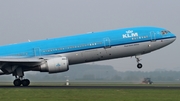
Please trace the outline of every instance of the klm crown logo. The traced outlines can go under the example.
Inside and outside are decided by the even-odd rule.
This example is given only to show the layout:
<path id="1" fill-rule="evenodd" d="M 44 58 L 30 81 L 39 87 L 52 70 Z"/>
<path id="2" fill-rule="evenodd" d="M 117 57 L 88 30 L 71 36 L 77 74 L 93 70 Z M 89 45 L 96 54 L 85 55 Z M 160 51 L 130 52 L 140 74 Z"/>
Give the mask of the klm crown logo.
<path id="1" fill-rule="evenodd" d="M 57 67 L 60 67 L 61 65 L 59 63 L 55 66 Z"/>
<path id="2" fill-rule="evenodd" d="M 133 30 L 129 30 L 125 32 L 128 34 L 133 33 Z"/>

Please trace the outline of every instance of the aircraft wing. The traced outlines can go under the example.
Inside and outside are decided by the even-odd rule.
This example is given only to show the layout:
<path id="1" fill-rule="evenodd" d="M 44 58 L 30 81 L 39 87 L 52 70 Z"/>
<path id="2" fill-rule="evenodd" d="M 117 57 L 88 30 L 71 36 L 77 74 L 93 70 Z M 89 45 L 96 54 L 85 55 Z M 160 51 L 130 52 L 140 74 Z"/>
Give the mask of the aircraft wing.
<path id="1" fill-rule="evenodd" d="M 0 67 L 1 69 L 2 65 L 7 64 L 13 65 L 24 66 L 35 66 L 40 65 L 46 62 L 46 60 L 53 58 L 60 57 L 58 56 L 42 56 L 44 57 L 40 56 L 42 57 L 34 57 L 30 58 L 26 57 L 0 57 Z"/>
<path id="2" fill-rule="evenodd" d="M 33 70 L 38 70 L 40 71 L 41 69 L 45 71 L 46 71 L 46 68 L 41 68 L 42 64 L 44 66 L 46 66 L 48 62 L 48 61 L 52 60 L 51 61 L 50 65 L 54 63 L 54 60 L 58 61 L 60 61 L 56 59 L 59 59 L 63 61 L 60 63 L 64 63 L 68 61 L 66 60 L 62 60 L 65 58 L 60 58 L 63 56 L 59 56 L 55 55 L 57 56 L 49 56 L 33 57 L 30 58 L 26 57 L 0 57 L 0 75 L 13 73 L 16 69 L 17 73 L 21 73 L 18 75 L 24 75 L 21 72 L 23 71 L 21 70 L 28 70 L 26 71 Z M 57 69 L 56 71 L 57 68 L 52 68 L 50 72 L 49 68 L 47 71 L 49 70 L 49 72 L 53 73 L 55 71 L 56 73 Z M 63 64 L 60 69 L 63 71 L 64 70 Z M 67 68 L 64 69 L 69 69 L 68 68 L 68 64 L 67 63 Z M 59 62 L 58 63 L 59 65 Z M 18 68 L 19 67 L 21 68 Z"/>
<path id="3" fill-rule="evenodd" d="M 3 66 L 1 65 L 8 64 L 21 66 L 35 66 L 40 65 L 44 63 L 48 60 L 53 58 L 62 57 L 59 55 L 54 55 L 50 56 L 47 56 L 33 57 L 28 58 L 30 57 L 0 57 L 0 68 Z"/>
<path id="4" fill-rule="evenodd" d="M 10 63 L 23 62 L 27 62 L 31 63 L 36 62 L 42 62 L 42 60 L 41 59 L 33 58 L 0 58 L 0 63 L 6 63 L 10 62 Z"/>
<path id="5" fill-rule="evenodd" d="M 34 66 L 39 65 L 45 62 L 45 59 L 41 58 L 42 59 L 36 58 L 17 58 L 3 57 L 4 58 L 0 57 L 0 68 L 4 66 L 5 64 L 12 65 L 27 66 Z"/>

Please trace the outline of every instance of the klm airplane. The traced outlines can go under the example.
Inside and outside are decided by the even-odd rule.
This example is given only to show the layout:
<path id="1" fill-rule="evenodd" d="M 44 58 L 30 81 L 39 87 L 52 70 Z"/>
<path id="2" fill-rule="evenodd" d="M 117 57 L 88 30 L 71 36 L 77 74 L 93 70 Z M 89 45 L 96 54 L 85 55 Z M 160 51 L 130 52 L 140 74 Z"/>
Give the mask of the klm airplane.
<path id="1" fill-rule="evenodd" d="M 11 74 L 17 78 L 13 81 L 14 86 L 27 86 L 31 83 L 28 79 L 24 79 L 24 72 L 29 71 L 38 71 L 42 72 L 55 73 L 64 72 L 69 70 L 69 65 L 71 65 L 89 62 L 96 61 L 100 61 L 110 59 L 126 57 L 135 56 L 137 63 L 137 68 L 142 68 L 142 64 L 140 62 L 140 55 L 148 53 L 166 46 L 175 41 L 176 37 L 173 33 L 163 28 L 151 27 L 136 27 L 132 28 L 127 28 L 114 30 L 110 30 L 101 32 L 94 32 L 73 36 L 64 37 L 51 39 L 42 40 L 31 42 L 25 42 L 23 43 L 0 46 L 0 75 L 4 75 Z"/>

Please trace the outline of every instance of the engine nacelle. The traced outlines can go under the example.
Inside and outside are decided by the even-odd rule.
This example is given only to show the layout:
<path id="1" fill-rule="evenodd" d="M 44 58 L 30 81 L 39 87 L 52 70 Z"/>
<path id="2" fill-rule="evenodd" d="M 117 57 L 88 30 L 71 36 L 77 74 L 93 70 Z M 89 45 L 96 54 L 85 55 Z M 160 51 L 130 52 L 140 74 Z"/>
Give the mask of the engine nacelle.
<path id="1" fill-rule="evenodd" d="M 46 63 L 42 64 L 40 67 L 40 71 L 43 72 L 55 73 L 67 71 L 69 70 L 69 63 L 67 58 L 65 57 L 60 57 L 56 58 L 53 58 L 46 61 Z"/>

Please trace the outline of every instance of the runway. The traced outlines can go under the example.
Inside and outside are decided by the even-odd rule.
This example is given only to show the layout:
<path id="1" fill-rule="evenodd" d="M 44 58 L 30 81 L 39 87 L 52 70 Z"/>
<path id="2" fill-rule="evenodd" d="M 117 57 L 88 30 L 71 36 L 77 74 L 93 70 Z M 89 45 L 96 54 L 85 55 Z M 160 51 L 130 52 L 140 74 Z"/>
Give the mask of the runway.
<path id="1" fill-rule="evenodd" d="M 0 88 L 29 88 L 44 89 L 180 89 L 180 87 L 178 86 L 35 86 L 21 87 L 23 86 L 17 87 L 5 85 L 1 85 Z"/>

